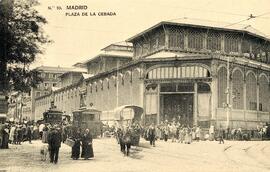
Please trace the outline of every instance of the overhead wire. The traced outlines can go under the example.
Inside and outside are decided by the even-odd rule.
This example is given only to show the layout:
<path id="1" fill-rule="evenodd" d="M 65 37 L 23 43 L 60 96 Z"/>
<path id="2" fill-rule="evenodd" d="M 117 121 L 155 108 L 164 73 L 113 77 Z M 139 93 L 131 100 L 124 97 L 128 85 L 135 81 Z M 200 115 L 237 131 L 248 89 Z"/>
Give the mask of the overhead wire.
<path id="1" fill-rule="evenodd" d="M 231 24 L 224 26 L 225 27 L 233 26 L 233 25 L 241 23 L 245 21 L 251 20 L 252 19 L 256 19 L 265 15 L 270 14 L 270 12 L 268 12 L 258 15 L 256 15 L 256 16 L 252 14 L 249 15 L 248 18 L 245 19 Z"/>

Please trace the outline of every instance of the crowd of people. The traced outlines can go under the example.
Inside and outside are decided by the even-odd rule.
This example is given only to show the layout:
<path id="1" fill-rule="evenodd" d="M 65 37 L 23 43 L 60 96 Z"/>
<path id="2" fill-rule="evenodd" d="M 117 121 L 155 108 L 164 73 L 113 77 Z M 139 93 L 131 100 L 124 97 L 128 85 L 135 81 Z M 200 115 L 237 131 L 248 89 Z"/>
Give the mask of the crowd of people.
<path id="1" fill-rule="evenodd" d="M 71 157 L 75 160 L 79 159 L 80 157 L 86 159 L 93 158 L 94 156 L 92 144 L 92 137 L 91 133 L 88 128 L 83 132 L 79 129 L 75 130 L 77 131 L 71 129 L 71 125 L 67 123 L 62 124 L 58 124 L 40 123 L 39 124 L 31 122 L 26 122 L 20 123 L 8 122 L 10 123 L 0 124 L 0 149 L 8 149 L 10 144 L 19 145 L 23 142 L 29 142 L 29 144 L 32 144 L 32 140 L 40 139 L 43 144 L 47 146 L 49 152 L 50 162 L 56 164 L 58 161 L 59 150 L 61 146 L 61 143 L 66 141 L 69 136 L 73 142 L 71 152 Z M 44 150 L 41 151 L 44 153 Z M 82 149 L 79 148 L 82 147 Z"/>
<path id="2" fill-rule="evenodd" d="M 1 124 L 0 130 L 1 134 L 0 132 L 1 139 L 0 137 L 1 143 L 1 145 L 0 143 L 2 149 L 7 149 L 10 147 L 7 145 L 12 144 L 21 145 L 21 143 L 27 141 L 31 144 L 32 143 L 31 141 L 39 138 L 39 134 L 38 125 L 34 123 L 27 122 L 23 123 L 17 123 L 11 122 L 9 123 Z"/>
<path id="3" fill-rule="evenodd" d="M 219 144 L 223 143 L 224 145 L 224 140 L 245 140 L 247 141 L 252 139 L 261 140 L 270 139 L 270 128 L 268 124 L 253 130 L 244 130 L 240 127 L 236 129 L 232 128 L 233 129 L 225 129 L 220 126 L 219 128 L 215 128 L 212 124 L 209 128 L 201 128 L 199 125 L 191 127 L 187 125 L 182 125 L 178 122 L 173 121 L 171 122 L 165 121 L 158 125 L 155 125 L 153 122 L 150 126 L 143 127 L 139 125 L 132 125 L 128 127 L 121 128 L 113 126 L 109 127 L 104 131 L 108 131 L 112 132 L 115 128 L 116 130 L 117 141 L 120 145 L 120 149 L 122 153 L 128 154 L 130 146 L 135 138 L 140 138 L 138 137 L 134 137 L 134 133 L 139 133 L 139 135 L 149 141 L 151 146 L 155 147 L 156 140 L 162 140 L 166 142 L 170 141 L 179 143 L 190 144 L 195 141 L 197 142 L 201 140 L 218 141 Z M 131 140 L 131 144 L 126 144 L 130 140 Z"/>
<path id="4" fill-rule="evenodd" d="M 200 141 L 199 140 L 201 139 L 201 135 L 202 135 L 200 126 L 189 127 L 188 125 L 181 125 L 180 122 L 174 122 L 176 121 L 171 122 L 165 121 L 163 124 L 163 122 L 159 125 L 155 126 L 153 123 L 148 127 L 145 129 L 143 135 L 145 139 L 150 141 L 150 145 L 155 146 L 155 140 L 164 140 L 166 143 L 171 138 L 171 142 L 175 142 L 189 144 L 194 140 Z"/>
<path id="5" fill-rule="evenodd" d="M 78 160 L 80 157 L 86 160 L 94 157 L 92 142 L 93 138 L 89 129 L 85 129 L 82 133 L 81 129 L 77 128 L 73 128 L 68 124 L 66 123 L 61 125 L 41 124 L 39 128 L 41 138 L 43 143 L 48 143 L 48 146 L 50 154 L 50 162 L 52 163 L 56 163 L 58 162 L 58 158 L 59 150 L 61 146 L 61 142 L 65 143 L 67 140 L 72 143 L 68 145 L 72 146 L 71 147 L 71 158 L 74 160 Z"/>
<path id="6" fill-rule="evenodd" d="M 124 155 L 129 156 L 131 146 L 139 146 L 140 137 L 142 137 L 149 141 L 151 146 L 155 147 L 157 139 L 166 142 L 170 141 L 179 143 L 190 144 L 195 141 L 206 140 L 212 141 L 216 140 L 220 143 L 224 143 L 224 140 L 248 140 L 251 138 L 270 138 L 270 129 L 269 124 L 259 127 L 255 130 L 244 131 L 242 128 L 232 129 L 215 128 L 212 124 L 208 129 L 204 128 L 202 129 L 199 125 L 191 127 L 187 125 L 183 125 L 179 122 L 173 121 L 169 122 L 165 121 L 157 125 L 153 124 L 143 127 L 142 127 L 138 121 L 131 124 L 114 126 L 104 125 L 102 128 L 101 137 L 104 137 L 112 135 L 116 137 L 117 141 L 120 146 L 120 150 Z M 74 128 L 68 123 L 55 124 L 26 122 L 20 123 L 16 123 L 7 123 L 0 126 L 0 148 L 5 149 L 9 148 L 9 144 L 19 145 L 23 142 L 27 142 L 31 144 L 33 140 L 40 139 L 44 144 L 48 145 L 48 149 L 51 163 L 57 163 L 61 143 L 66 141 L 70 142 L 71 150 L 71 159 L 76 160 L 82 158 L 86 160 L 94 157 L 93 144 L 93 137 L 89 129 Z"/>

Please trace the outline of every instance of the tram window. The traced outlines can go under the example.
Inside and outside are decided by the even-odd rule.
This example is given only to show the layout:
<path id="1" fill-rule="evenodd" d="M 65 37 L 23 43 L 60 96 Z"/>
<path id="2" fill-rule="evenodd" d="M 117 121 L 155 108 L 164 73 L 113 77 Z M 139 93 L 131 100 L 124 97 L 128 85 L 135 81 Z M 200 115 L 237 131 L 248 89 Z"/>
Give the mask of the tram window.
<path id="1" fill-rule="evenodd" d="M 90 114 L 89 118 L 92 122 L 93 121 L 95 117 L 94 114 Z"/>
<path id="2" fill-rule="evenodd" d="M 94 114 L 88 114 L 84 116 L 84 120 L 82 121 L 93 121 L 94 119 Z"/>

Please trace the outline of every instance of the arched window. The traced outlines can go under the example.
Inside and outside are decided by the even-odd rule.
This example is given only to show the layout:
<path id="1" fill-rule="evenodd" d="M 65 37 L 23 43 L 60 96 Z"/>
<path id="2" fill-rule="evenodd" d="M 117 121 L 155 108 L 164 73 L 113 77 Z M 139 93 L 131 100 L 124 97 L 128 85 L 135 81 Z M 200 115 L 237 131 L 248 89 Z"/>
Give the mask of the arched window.
<path id="1" fill-rule="evenodd" d="M 224 67 L 223 67 L 219 69 L 218 74 L 218 106 L 219 108 L 223 108 L 225 106 L 223 106 L 226 102 L 226 98 L 227 94 L 226 96 L 227 82 L 227 69 Z"/>
<path id="2" fill-rule="evenodd" d="M 244 82 L 243 80 L 243 76 L 240 70 L 237 70 L 233 72 L 232 77 L 232 98 L 233 100 L 232 105 L 233 109 L 243 109 L 243 86 Z"/>
<path id="3" fill-rule="evenodd" d="M 259 79 L 259 110 L 261 111 L 268 112 L 269 110 L 269 108 L 270 104 L 269 106 L 270 93 L 268 81 L 265 75 L 261 75 Z"/>
<path id="4" fill-rule="evenodd" d="M 247 110 L 257 110 L 257 99 L 256 84 L 257 86 L 256 78 L 254 74 L 254 73 L 251 72 L 247 75 L 246 80 L 246 104 Z"/>

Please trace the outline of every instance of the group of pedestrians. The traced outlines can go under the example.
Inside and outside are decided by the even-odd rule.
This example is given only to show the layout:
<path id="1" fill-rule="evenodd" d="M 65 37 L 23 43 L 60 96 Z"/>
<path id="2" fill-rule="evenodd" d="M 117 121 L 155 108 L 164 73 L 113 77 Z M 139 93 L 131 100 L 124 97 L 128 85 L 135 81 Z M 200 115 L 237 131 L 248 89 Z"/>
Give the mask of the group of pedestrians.
<path id="1" fill-rule="evenodd" d="M 162 124 L 156 126 L 153 124 L 152 124 L 147 128 L 145 130 L 144 137 L 148 140 L 149 140 L 151 145 L 154 146 L 155 146 L 155 140 L 159 139 L 164 141 L 167 142 L 169 138 L 173 142 L 184 143 L 189 144 L 193 141 L 191 140 L 195 140 L 199 141 L 201 137 L 201 130 L 200 126 L 196 126 L 192 127 L 192 128 L 186 125 L 182 125 L 178 122 L 179 123 L 174 122 L 170 123 L 166 121 L 164 122 L 166 123 L 160 123 Z"/>
<path id="2" fill-rule="evenodd" d="M 25 123 L 21 124 L 17 123 L 7 123 L 3 124 L 0 124 L 0 146 L 2 149 L 6 149 L 10 146 L 7 145 L 10 144 L 21 145 L 21 143 L 27 141 L 31 144 L 32 139 L 36 139 L 35 134 L 35 132 L 37 128 L 36 126 L 30 123 Z"/>
<path id="3" fill-rule="evenodd" d="M 66 134 L 70 131 L 67 130 L 67 125 L 57 125 L 45 124 L 44 126 L 40 128 L 40 134 L 43 143 L 48 143 L 48 148 L 50 156 L 50 162 L 55 164 L 58 162 L 59 152 L 61 145 L 62 141 L 64 143 L 67 139 L 68 135 Z M 74 160 L 78 160 L 80 157 L 86 160 L 94 157 L 92 142 L 93 144 L 93 138 L 89 129 L 85 129 L 84 133 L 83 131 L 82 133 L 80 129 L 74 129 L 72 134 L 69 135 L 70 139 L 72 140 L 71 157 Z"/>
<path id="4" fill-rule="evenodd" d="M 11 144 L 19 144 L 20 146 L 21 142 L 25 141 L 29 141 L 29 143 L 31 143 L 33 130 L 33 125 L 27 124 L 22 124 L 24 125 L 18 124 L 12 124 L 10 129 L 9 136 L 9 140 Z"/>
<path id="5" fill-rule="evenodd" d="M 85 129 L 85 130 L 83 133 L 79 130 L 81 129 L 75 129 L 73 136 L 70 138 L 73 140 L 73 144 L 72 148 L 71 157 L 73 160 L 78 160 L 80 157 L 86 160 L 87 160 L 94 157 L 93 146 L 93 139 L 92 134 L 91 134 L 89 129 Z M 82 146 L 82 151 L 80 151 L 81 149 Z"/>

